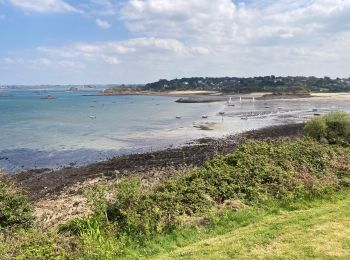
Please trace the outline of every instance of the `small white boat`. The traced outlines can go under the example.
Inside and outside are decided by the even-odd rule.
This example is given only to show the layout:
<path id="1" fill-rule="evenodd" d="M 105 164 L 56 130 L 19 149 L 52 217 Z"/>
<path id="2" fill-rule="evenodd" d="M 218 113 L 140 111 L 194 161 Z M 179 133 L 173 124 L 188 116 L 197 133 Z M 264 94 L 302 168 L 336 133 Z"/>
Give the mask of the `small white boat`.
<path id="1" fill-rule="evenodd" d="M 230 106 L 235 106 L 232 101 L 232 97 L 231 96 L 227 102 L 227 105 Z"/>
<path id="2" fill-rule="evenodd" d="M 96 116 L 92 115 L 88 117 L 91 119 L 96 119 Z"/>

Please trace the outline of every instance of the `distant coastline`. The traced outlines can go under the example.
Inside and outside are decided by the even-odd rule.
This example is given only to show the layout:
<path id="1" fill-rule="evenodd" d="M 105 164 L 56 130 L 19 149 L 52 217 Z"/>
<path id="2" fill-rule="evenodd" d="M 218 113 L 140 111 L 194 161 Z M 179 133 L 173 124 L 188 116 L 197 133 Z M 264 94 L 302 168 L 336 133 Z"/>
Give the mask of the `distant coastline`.
<path id="1" fill-rule="evenodd" d="M 84 94 L 81 96 L 127 96 L 131 95 L 156 96 L 163 96 L 180 97 L 175 102 L 182 103 L 204 103 L 223 102 L 227 102 L 230 97 L 236 96 L 240 96 L 246 98 L 251 98 L 253 97 L 259 100 L 282 99 L 288 99 L 309 98 L 313 97 L 310 93 L 305 91 L 293 92 L 254 92 L 244 93 L 224 92 L 204 90 L 189 89 L 187 90 L 174 90 L 170 91 L 162 90 L 157 91 L 151 90 L 146 90 L 143 88 L 125 87 L 123 88 L 118 87 L 114 88 L 108 88 L 103 90 L 98 93 L 94 94 Z"/>

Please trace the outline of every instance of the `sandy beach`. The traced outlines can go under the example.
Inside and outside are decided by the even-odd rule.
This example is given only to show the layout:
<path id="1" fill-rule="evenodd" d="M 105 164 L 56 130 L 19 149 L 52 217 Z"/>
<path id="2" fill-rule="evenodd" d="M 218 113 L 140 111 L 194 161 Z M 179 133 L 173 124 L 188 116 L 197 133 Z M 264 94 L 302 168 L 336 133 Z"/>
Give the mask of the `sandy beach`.
<path id="1" fill-rule="evenodd" d="M 346 101 L 350 101 L 350 93 L 346 92 L 341 92 L 337 93 L 312 93 L 311 95 L 313 99 L 320 99 L 337 100 Z"/>

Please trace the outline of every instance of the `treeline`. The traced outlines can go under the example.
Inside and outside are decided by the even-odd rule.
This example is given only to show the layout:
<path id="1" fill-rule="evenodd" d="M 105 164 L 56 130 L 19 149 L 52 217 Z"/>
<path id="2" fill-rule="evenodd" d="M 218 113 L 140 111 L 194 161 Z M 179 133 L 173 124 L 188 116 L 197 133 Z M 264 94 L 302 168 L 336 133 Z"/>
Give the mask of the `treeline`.
<path id="1" fill-rule="evenodd" d="M 321 78 L 313 77 L 306 77 L 298 76 L 294 77 L 290 76 L 286 77 L 278 77 L 273 75 L 271 76 L 266 76 L 245 78 L 239 77 L 221 77 L 217 78 L 205 77 L 197 77 L 168 80 L 162 79 L 153 83 L 146 84 L 146 88 L 149 90 L 163 91 L 170 90 L 208 90 L 235 93 L 245 93 L 258 91 L 261 92 L 305 92 L 303 91 L 311 92 L 339 92 L 350 91 L 350 78 L 346 79 L 339 79 L 341 78 L 332 79 L 328 77 Z"/>

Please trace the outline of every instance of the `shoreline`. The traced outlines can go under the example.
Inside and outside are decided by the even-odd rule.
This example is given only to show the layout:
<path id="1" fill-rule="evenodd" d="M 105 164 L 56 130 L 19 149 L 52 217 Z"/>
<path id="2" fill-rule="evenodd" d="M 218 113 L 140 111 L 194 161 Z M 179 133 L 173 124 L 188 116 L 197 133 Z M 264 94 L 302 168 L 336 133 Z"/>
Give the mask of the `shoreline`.
<path id="1" fill-rule="evenodd" d="M 68 167 L 57 170 L 40 169 L 23 172 L 9 176 L 23 188 L 31 201 L 37 201 L 58 196 L 68 188 L 82 183 L 100 179 L 116 179 L 130 176 L 135 173 L 140 174 L 144 179 L 155 178 L 151 176 L 153 172 L 158 170 L 166 175 L 175 169 L 200 166 L 207 160 L 211 159 L 217 154 L 227 154 L 233 151 L 239 144 L 248 140 L 257 140 L 269 138 L 273 139 L 283 137 L 297 138 L 301 136 L 302 131 L 304 124 L 300 123 L 266 127 L 261 129 L 249 131 L 220 138 L 201 138 L 176 148 L 170 148 L 158 151 L 126 155 L 112 158 L 105 161 L 95 163 L 80 167 Z M 77 194 L 82 193 L 82 189 L 77 189 L 69 193 Z M 161 176 L 162 179 L 167 176 Z"/>
<path id="2" fill-rule="evenodd" d="M 138 173 L 146 178 L 153 178 L 150 174 L 154 169 L 168 175 L 168 169 L 200 166 L 205 161 L 212 158 L 216 154 L 226 154 L 232 152 L 238 144 L 246 140 L 253 139 L 275 138 L 282 137 L 297 137 L 301 135 L 303 124 L 293 123 L 283 125 L 267 127 L 256 130 L 229 135 L 220 137 L 193 138 L 191 144 L 185 143 L 178 147 L 159 150 L 152 152 L 146 152 L 124 155 L 78 167 L 74 166 L 57 169 L 36 169 L 15 174 L 10 176 L 26 190 L 31 201 L 38 201 L 42 199 L 58 196 L 68 188 L 78 185 L 85 182 L 100 179 L 104 180 L 109 179 L 115 179 L 129 176 L 134 173 Z M 316 93 L 310 98 L 306 98 L 302 100 L 316 100 L 320 99 L 331 100 L 345 100 L 350 99 L 350 93 Z M 76 191 L 69 191 L 75 193 L 83 193 L 79 187 Z M 249 97 L 258 95 L 262 93 L 252 93 Z"/>
<path id="3" fill-rule="evenodd" d="M 111 93 L 84 94 L 81 96 L 107 97 L 112 96 L 156 96 L 175 97 L 179 98 L 174 102 L 181 103 L 222 103 L 227 102 L 232 97 L 241 97 L 244 99 L 250 99 L 254 97 L 257 100 L 263 101 L 286 100 L 350 100 L 350 92 L 311 92 L 308 94 L 274 94 L 271 92 L 264 92 L 238 93 L 229 93 L 217 91 L 210 91 L 190 90 L 180 91 L 182 90 L 171 91 L 131 90 L 126 91 L 119 91 Z"/>

